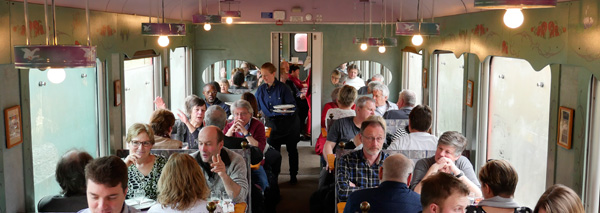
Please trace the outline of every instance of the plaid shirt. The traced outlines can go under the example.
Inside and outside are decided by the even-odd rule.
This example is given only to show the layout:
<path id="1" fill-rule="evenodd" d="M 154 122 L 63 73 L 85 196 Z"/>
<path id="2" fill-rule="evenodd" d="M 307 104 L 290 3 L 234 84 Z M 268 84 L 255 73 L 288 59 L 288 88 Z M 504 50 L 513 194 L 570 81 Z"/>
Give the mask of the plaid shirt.
<path id="1" fill-rule="evenodd" d="M 377 187 L 379 185 L 380 181 L 378 177 L 379 168 L 383 163 L 384 159 L 390 156 L 386 153 L 380 151 L 379 159 L 371 167 L 364 156 L 363 150 L 357 150 L 341 157 L 337 167 L 337 173 L 336 188 L 338 195 L 338 202 L 345 202 L 353 191 L 361 189 Z M 355 183 L 356 187 L 350 187 L 349 182 Z"/>

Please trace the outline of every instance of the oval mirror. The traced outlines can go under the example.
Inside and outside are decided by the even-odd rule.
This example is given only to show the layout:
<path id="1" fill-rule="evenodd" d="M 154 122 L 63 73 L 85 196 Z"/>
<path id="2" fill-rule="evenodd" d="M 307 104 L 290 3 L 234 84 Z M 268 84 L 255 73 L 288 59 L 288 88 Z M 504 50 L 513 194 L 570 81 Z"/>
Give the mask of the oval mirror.
<path id="1" fill-rule="evenodd" d="M 245 92 L 251 91 L 257 88 L 259 68 L 253 64 L 246 61 L 240 60 L 230 59 L 216 62 L 204 69 L 202 75 L 202 79 L 205 84 L 215 81 L 218 82 L 221 88 L 220 93 L 226 93 L 241 94 Z"/>
<path id="2" fill-rule="evenodd" d="M 343 63 L 333 70 L 331 74 L 331 83 L 338 87 L 346 84 L 354 87 L 358 90 L 363 87 L 367 85 L 370 81 L 379 81 L 387 85 L 391 82 L 392 78 L 392 74 L 390 70 L 386 67 L 379 63 L 367 60 L 356 60 Z M 367 91 L 364 88 L 363 91 Z"/>

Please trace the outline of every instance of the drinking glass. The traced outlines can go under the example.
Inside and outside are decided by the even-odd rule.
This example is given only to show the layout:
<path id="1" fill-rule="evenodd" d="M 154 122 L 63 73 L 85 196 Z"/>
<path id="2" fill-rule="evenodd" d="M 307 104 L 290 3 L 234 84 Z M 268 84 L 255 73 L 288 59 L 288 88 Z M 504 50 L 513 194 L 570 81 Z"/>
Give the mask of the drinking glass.
<path id="1" fill-rule="evenodd" d="M 210 197 L 209 202 L 211 201 L 217 203 L 217 204 L 220 203 L 221 199 L 221 193 L 217 191 L 211 191 L 211 193 Z"/>
<path id="2" fill-rule="evenodd" d="M 138 206 L 142 204 L 143 201 L 145 196 L 145 192 L 143 188 L 139 187 L 141 188 L 136 189 L 134 192 L 134 199 L 137 201 L 138 205 Z"/>
<path id="3" fill-rule="evenodd" d="M 183 142 L 182 149 L 188 149 L 189 147 L 189 143 L 185 142 Z"/>
<path id="4" fill-rule="evenodd" d="M 223 200 L 222 206 L 223 212 L 234 212 L 234 204 L 233 204 L 231 196 L 228 195 L 227 192 L 223 192 L 222 195 L 222 202 Z"/>

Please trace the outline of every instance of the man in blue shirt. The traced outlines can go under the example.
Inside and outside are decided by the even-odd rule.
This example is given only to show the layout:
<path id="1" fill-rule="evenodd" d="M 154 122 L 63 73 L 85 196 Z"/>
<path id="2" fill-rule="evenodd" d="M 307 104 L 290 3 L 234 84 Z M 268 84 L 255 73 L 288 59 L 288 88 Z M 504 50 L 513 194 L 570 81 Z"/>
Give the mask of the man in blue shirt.
<path id="1" fill-rule="evenodd" d="M 276 70 L 274 65 L 267 62 L 261 66 L 261 73 L 265 83 L 259 86 L 255 95 L 257 99 L 259 110 L 262 111 L 266 118 L 266 126 L 271 128 L 270 135 L 266 142 L 280 152 L 281 144 L 285 144 L 289 155 L 290 181 L 291 184 L 297 184 L 296 176 L 298 171 L 298 155 L 297 144 L 300 138 L 300 122 L 296 113 L 296 103 L 291 91 L 286 85 L 275 78 Z M 292 107 L 285 110 L 273 108 L 279 105 L 289 105 Z"/>
<path id="2" fill-rule="evenodd" d="M 411 177 L 411 172 L 413 168 L 412 161 L 402 154 L 394 154 L 385 159 L 383 166 L 379 168 L 379 179 L 382 181 L 378 187 L 374 188 L 359 190 L 351 193 L 347 202 L 344 212 L 349 213 L 360 212 L 360 202 L 367 201 L 370 205 L 370 212 L 398 212 L 415 213 L 421 211 L 420 195 L 409 189 L 407 185 L 410 181 Z"/>
<path id="3" fill-rule="evenodd" d="M 217 98 L 217 93 L 218 91 L 213 84 L 205 84 L 203 88 L 203 94 L 205 98 L 206 105 L 207 108 L 213 105 L 215 105 L 219 106 L 224 109 L 228 117 L 231 115 L 230 108 L 230 106 L 226 104 Z"/>

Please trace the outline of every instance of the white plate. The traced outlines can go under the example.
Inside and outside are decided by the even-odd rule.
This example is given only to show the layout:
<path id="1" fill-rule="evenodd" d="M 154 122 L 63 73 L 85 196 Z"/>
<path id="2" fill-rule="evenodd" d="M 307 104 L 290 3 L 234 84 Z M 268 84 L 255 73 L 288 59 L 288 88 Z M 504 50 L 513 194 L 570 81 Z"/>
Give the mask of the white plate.
<path id="1" fill-rule="evenodd" d="M 288 110 L 274 109 L 273 112 L 280 113 L 292 113 L 295 111 L 293 110 Z"/>
<path id="2" fill-rule="evenodd" d="M 283 105 L 277 105 L 272 107 L 275 109 L 288 109 L 293 108 L 296 106 L 292 104 L 285 104 Z"/>
<path id="3" fill-rule="evenodd" d="M 139 198 L 134 198 L 125 200 L 125 201 L 126 204 L 139 210 L 143 209 L 147 209 L 156 204 L 156 201 L 147 198 L 143 198 L 143 200 L 141 204 L 138 204 Z"/>

